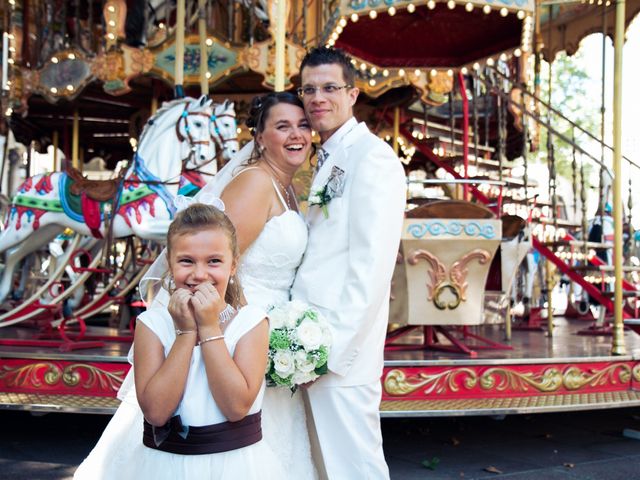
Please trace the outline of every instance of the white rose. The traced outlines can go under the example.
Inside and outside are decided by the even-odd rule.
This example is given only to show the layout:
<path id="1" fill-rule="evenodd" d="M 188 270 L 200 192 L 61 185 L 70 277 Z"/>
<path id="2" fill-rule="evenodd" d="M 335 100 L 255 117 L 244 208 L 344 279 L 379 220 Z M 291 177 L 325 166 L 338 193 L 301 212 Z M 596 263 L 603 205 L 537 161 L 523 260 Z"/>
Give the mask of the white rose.
<path id="1" fill-rule="evenodd" d="M 306 319 L 296 328 L 295 333 L 298 342 L 305 350 L 310 351 L 319 348 L 322 343 L 323 337 L 322 328 L 314 321 Z"/>
<path id="2" fill-rule="evenodd" d="M 313 192 L 308 198 L 308 203 L 311 204 L 316 204 L 320 203 L 320 199 L 319 192 Z"/>
<path id="3" fill-rule="evenodd" d="M 273 360 L 274 369 L 279 376 L 285 378 L 290 375 L 295 371 L 295 364 L 293 356 L 290 351 L 279 351 L 275 353 Z"/>
<path id="4" fill-rule="evenodd" d="M 270 330 L 281 328 L 285 326 L 287 322 L 287 316 L 285 312 L 280 308 L 276 308 L 269 312 L 268 314 Z"/>
<path id="5" fill-rule="evenodd" d="M 311 382 L 317 379 L 318 375 L 313 372 L 296 372 L 293 376 L 291 381 L 293 385 L 299 385 Z"/>
<path id="6" fill-rule="evenodd" d="M 289 303 L 289 307 L 290 311 L 294 312 L 300 317 L 309 307 L 307 304 L 299 300 L 291 300 Z"/>
<path id="7" fill-rule="evenodd" d="M 315 364 L 312 360 L 310 361 L 305 351 L 299 351 L 295 353 L 296 370 L 305 373 L 309 373 L 315 371 Z"/>
<path id="8" fill-rule="evenodd" d="M 287 317 L 285 326 L 292 329 L 296 328 L 298 321 L 309 307 L 305 303 L 295 300 L 288 303 L 286 308 L 287 312 Z"/>

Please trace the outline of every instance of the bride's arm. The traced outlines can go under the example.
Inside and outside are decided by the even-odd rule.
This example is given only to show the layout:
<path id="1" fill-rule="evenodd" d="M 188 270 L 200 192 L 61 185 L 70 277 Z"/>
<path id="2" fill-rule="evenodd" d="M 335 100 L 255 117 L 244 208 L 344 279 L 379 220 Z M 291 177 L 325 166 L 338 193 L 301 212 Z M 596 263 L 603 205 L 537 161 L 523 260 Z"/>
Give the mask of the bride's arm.
<path id="1" fill-rule="evenodd" d="M 262 231 L 271 214 L 273 206 L 273 187 L 268 174 L 262 170 L 257 168 L 244 172 L 238 176 L 226 187 L 221 196 L 225 206 L 225 214 L 230 218 L 236 229 L 239 249 L 241 254 L 252 244 Z"/>

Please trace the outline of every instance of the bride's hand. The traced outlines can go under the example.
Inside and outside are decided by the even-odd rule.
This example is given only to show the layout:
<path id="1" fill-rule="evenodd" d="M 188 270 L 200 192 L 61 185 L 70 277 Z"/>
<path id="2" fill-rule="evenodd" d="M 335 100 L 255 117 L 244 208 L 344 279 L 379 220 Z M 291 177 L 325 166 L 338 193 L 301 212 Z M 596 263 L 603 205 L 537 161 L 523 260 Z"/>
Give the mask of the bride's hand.
<path id="1" fill-rule="evenodd" d="M 197 325 L 196 324 L 193 308 L 189 301 L 193 295 L 188 289 L 180 288 L 173 292 L 170 298 L 168 309 L 174 323 L 176 329 L 184 331 L 191 330 L 196 330 Z"/>
<path id="2" fill-rule="evenodd" d="M 219 316 L 226 306 L 224 299 L 220 297 L 219 293 L 211 283 L 202 283 L 196 287 L 196 290 L 190 300 L 193 307 L 195 321 L 197 325 L 198 331 L 201 335 L 206 330 L 208 336 L 212 334 L 216 335 L 220 333 Z"/>

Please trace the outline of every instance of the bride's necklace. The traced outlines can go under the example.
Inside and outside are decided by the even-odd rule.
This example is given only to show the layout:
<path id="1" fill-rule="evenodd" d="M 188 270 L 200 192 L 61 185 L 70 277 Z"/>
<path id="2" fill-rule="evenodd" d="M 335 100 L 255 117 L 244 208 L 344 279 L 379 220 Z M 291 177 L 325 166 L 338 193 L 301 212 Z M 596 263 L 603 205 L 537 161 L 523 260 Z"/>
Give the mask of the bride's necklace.
<path id="1" fill-rule="evenodd" d="M 294 206 L 291 200 L 291 195 L 288 188 L 285 188 L 284 184 L 280 180 L 277 176 L 273 167 L 269 163 L 265 161 L 265 163 L 268 167 L 271 172 L 272 177 L 277 183 L 280 189 L 284 195 L 286 204 L 289 209 L 294 209 Z"/>
<path id="2" fill-rule="evenodd" d="M 235 315 L 236 311 L 234 307 L 228 304 L 227 304 L 225 308 L 219 315 L 219 323 L 220 327 L 222 327 L 228 323 L 233 317 Z"/>
<path id="3" fill-rule="evenodd" d="M 274 177 L 282 192 L 284 193 L 285 197 L 285 204 L 286 202 L 288 208 L 291 209 L 293 208 L 290 194 L 289 189 L 285 188 L 281 181 L 274 175 Z"/>

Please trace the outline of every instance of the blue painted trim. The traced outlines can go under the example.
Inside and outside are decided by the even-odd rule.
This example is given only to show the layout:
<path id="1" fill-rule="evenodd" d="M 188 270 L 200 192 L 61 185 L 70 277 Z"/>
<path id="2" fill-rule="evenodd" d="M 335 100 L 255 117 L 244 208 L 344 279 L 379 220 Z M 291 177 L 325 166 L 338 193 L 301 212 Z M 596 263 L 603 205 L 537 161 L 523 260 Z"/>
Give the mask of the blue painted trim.
<path id="1" fill-rule="evenodd" d="M 71 207 L 68 202 L 65 194 L 66 190 L 65 186 L 68 179 L 67 174 L 63 172 L 60 176 L 58 184 L 60 201 L 65 214 L 73 220 L 80 223 L 85 223 L 85 220 L 82 214 L 76 213 Z"/>
<path id="2" fill-rule="evenodd" d="M 453 221 L 445 222 L 438 220 L 434 220 L 410 224 L 407 228 L 407 232 L 415 238 L 422 238 L 427 234 L 435 237 L 443 235 L 461 236 L 463 233 L 469 237 L 483 237 L 487 239 L 491 239 L 496 238 L 496 232 L 493 224 L 483 224 L 473 221 L 467 222 Z"/>

